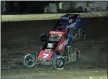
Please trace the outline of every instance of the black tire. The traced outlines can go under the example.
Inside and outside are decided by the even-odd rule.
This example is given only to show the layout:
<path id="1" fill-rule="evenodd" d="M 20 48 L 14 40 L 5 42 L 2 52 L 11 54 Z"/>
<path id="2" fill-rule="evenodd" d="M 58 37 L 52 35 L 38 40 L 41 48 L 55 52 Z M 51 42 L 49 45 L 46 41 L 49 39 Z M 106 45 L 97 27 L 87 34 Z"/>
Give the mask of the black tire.
<path id="1" fill-rule="evenodd" d="M 62 56 L 58 56 L 54 58 L 53 59 L 53 67 L 58 70 L 63 70 L 66 64 L 65 58 Z"/>
<path id="2" fill-rule="evenodd" d="M 23 59 L 23 63 L 24 67 L 29 68 L 31 68 L 35 66 L 36 64 L 36 54 L 32 53 L 30 54 L 28 54 L 24 55 Z"/>
<path id="3" fill-rule="evenodd" d="M 42 34 L 42 36 L 41 34 L 39 38 L 40 40 L 43 44 L 47 41 L 48 37 L 46 34 Z"/>
<path id="4" fill-rule="evenodd" d="M 76 61 L 79 61 L 80 59 L 80 50 L 78 48 L 76 51 Z"/>
<path id="5" fill-rule="evenodd" d="M 84 40 L 86 37 L 86 36 L 85 32 L 81 29 L 80 30 L 79 35 L 78 35 L 80 40 Z"/>
<path id="6" fill-rule="evenodd" d="M 73 28 L 75 29 L 71 29 L 71 35 L 74 36 L 77 34 L 78 30 L 79 29 Z"/>

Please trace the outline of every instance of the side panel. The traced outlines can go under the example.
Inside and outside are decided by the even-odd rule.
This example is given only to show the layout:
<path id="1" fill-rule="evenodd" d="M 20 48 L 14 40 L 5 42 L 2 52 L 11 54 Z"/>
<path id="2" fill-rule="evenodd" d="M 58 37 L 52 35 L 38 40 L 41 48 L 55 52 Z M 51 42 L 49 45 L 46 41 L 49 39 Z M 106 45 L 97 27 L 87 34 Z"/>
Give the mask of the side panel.
<path id="1" fill-rule="evenodd" d="M 75 22 L 70 24 L 65 28 L 74 28 L 75 27 L 77 22 Z"/>
<path id="2" fill-rule="evenodd" d="M 58 44 L 56 48 L 57 51 L 61 51 L 64 50 L 65 47 L 68 43 L 68 39 L 64 38 L 66 39 L 62 39 Z"/>
<path id="3" fill-rule="evenodd" d="M 79 16 L 76 20 L 76 22 L 77 22 L 75 27 L 78 28 L 80 27 L 80 20 Z"/>
<path id="4" fill-rule="evenodd" d="M 72 36 L 70 30 L 68 34 L 67 33 L 68 42 L 67 46 L 71 46 L 72 42 Z"/>
<path id="5" fill-rule="evenodd" d="M 41 50 L 38 57 L 38 60 L 50 60 L 53 54 L 53 51 L 43 50 Z"/>

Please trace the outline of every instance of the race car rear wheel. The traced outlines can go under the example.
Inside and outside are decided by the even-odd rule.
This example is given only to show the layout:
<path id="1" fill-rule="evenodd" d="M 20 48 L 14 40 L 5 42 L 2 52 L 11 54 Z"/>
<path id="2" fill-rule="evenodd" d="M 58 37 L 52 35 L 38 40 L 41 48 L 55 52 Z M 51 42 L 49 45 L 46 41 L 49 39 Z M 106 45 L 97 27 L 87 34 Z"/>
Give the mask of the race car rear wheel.
<path id="1" fill-rule="evenodd" d="M 24 67 L 28 68 L 32 68 L 33 67 L 36 65 L 36 56 L 33 52 L 32 54 L 26 54 L 23 59 L 23 63 Z"/>
<path id="2" fill-rule="evenodd" d="M 76 61 L 79 61 L 80 59 L 80 50 L 78 49 L 76 49 Z"/>
<path id="3" fill-rule="evenodd" d="M 66 62 L 64 57 L 62 56 L 58 56 L 54 58 L 53 61 L 53 67 L 58 70 L 63 70 L 65 66 Z"/>

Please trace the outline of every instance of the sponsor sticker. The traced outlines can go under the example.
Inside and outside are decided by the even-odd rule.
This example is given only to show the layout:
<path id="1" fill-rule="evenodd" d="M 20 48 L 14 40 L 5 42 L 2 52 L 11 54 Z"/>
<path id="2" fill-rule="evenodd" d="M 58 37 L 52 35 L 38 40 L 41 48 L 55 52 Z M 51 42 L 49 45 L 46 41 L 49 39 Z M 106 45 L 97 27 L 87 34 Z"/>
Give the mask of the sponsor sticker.
<path id="1" fill-rule="evenodd" d="M 77 22 L 73 23 L 68 26 L 67 27 L 67 28 L 71 28 L 75 27 L 76 23 Z"/>
<path id="2" fill-rule="evenodd" d="M 67 40 L 60 44 L 59 49 L 59 50 L 63 48 L 67 43 L 68 45 L 68 38 Z"/>

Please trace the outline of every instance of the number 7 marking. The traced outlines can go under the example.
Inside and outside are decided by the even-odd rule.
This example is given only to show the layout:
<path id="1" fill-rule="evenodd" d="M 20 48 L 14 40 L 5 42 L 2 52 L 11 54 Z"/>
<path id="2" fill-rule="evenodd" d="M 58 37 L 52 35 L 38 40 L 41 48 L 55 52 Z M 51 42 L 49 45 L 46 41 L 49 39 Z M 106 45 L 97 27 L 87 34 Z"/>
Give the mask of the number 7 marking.
<path id="1" fill-rule="evenodd" d="M 50 54 L 43 53 L 43 59 L 47 58 L 49 55 Z"/>

